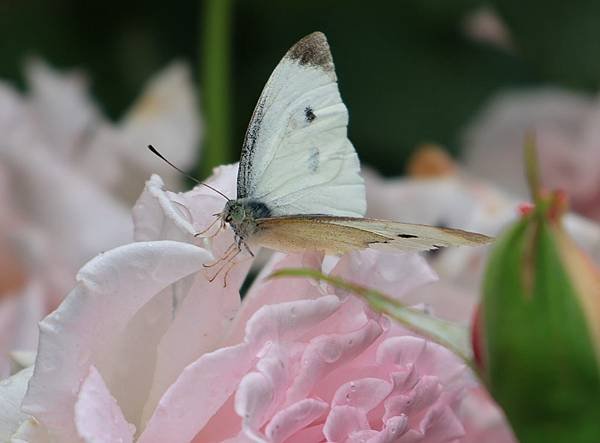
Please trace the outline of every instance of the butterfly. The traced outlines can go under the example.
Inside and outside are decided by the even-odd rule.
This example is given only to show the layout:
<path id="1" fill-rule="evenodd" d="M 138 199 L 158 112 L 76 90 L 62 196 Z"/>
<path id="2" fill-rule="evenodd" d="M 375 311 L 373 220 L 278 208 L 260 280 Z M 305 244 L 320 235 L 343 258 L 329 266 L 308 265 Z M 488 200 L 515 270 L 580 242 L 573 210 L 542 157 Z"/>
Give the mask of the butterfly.
<path id="1" fill-rule="evenodd" d="M 461 230 L 383 220 L 364 218 L 366 207 L 365 187 L 357 154 L 347 135 L 348 111 L 341 98 L 331 53 L 325 34 L 315 32 L 299 40 L 285 55 L 268 79 L 255 108 L 244 139 L 237 179 L 237 199 L 228 199 L 222 212 L 217 215 L 222 227 L 228 223 L 235 235 L 238 254 L 244 248 L 253 256 L 252 247 L 264 247 L 283 252 L 320 251 L 326 254 L 336 255 L 367 248 L 407 251 L 423 251 L 449 246 L 479 245 L 491 241 L 490 237 Z M 225 254 L 230 256 L 234 247 Z"/>

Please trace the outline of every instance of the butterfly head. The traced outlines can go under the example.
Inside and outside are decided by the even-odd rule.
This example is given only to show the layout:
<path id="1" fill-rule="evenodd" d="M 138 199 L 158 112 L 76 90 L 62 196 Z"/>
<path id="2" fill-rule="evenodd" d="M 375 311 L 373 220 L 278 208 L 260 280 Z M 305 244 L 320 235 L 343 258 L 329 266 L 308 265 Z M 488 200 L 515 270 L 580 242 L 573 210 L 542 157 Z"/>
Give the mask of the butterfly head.
<path id="1" fill-rule="evenodd" d="M 243 222 L 246 217 L 246 211 L 243 202 L 236 200 L 229 200 L 226 204 L 222 214 L 222 217 L 224 221 L 232 225 L 238 225 Z"/>
<path id="2" fill-rule="evenodd" d="M 230 225 L 238 237 L 247 238 L 254 233 L 256 226 L 256 221 L 261 218 L 267 218 L 271 216 L 271 212 L 267 205 L 263 203 L 251 200 L 243 199 L 229 200 L 226 204 L 223 211 L 220 216 L 224 221 Z"/>

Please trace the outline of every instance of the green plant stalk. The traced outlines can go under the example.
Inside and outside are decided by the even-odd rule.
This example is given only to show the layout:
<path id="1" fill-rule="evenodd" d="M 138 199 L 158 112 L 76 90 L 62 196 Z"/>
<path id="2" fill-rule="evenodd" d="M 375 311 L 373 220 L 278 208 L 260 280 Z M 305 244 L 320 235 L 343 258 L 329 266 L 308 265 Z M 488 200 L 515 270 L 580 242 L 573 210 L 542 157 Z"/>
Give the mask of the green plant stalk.
<path id="1" fill-rule="evenodd" d="M 540 169 L 538 157 L 536 140 L 533 131 L 526 134 L 524 142 L 524 160 L 526 177 L 533 202 L 537 205 L 542 204 L 541 193 L 541 188 Z"/>
<path id="2" fill-rule="evenodd" d="M 203 102 L 203 113 L 205 120 L 206 134 L 202 151 L 202 156 L 198 172 L 199 178 L 204 179 L 212 173 L 212 169 L 219 165 L 231 162 L 231 104 L 230 100 L 231 86 L 230 56 L 231 44 L 231 16 L 232 4 L 231 0 L 205 0 L 200 21 L 200 25 L 203 33 L 199 71 L 201 75 L 200 84 L 202 88 Z"/>

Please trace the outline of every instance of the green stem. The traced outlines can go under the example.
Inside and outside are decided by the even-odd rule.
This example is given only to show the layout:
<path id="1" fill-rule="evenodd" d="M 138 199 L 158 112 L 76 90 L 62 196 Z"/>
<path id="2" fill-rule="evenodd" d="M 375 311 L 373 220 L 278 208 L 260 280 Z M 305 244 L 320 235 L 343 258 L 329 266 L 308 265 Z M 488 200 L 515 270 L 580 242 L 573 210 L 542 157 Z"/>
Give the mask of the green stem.
<path id="1" fill-rule="evenodd" d="M 202 94 L 204 98 L 203 112 L 205 117 L 206 133 L 199 171 L 199 177 L 204 178 L 210 175 L 214 167 L 231 161 L 231 105 L 230 101 L 231 83 L 230 73 L 231 25 L 231 16 L 232 4 L 231 0 L 205 0 L 201 18 L 201 26 L 203 34 L 202 45 L 202 55 L 199 70 L 201 77 Z"/>
<path id="2" fill-rule="evenodd" d="M 536 140 L 534 131 L 530 131 L 525 136 L 524 146 L 525 168 L 529 188 L 534 204 L 539 205 L 541 202 L 541 188 L 540 169 L 538 157 Z"/>

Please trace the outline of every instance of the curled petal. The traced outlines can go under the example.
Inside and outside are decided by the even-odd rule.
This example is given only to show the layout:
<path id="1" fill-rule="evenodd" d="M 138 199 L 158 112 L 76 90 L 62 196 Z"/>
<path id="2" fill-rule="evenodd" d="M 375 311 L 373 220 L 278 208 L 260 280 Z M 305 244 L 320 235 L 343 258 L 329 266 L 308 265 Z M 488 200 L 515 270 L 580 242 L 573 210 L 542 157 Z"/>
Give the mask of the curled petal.
<path id="1" fill-rule="evenodd" d="M 442 391 L 442 387 L 439 382 L 437 377 L 433 376 L 423 376 L 409 392 L 403 394 L 392 396 L 385 401 L 385 411 L 384 420 L 403 414 L 408 415 L 420 412 L 421 410 L 434 404 L 440 397 Z"/>
<path id="2" fill-rule="evenodd" d="M 287 404 L 298 401 L 306 397 L 314 386 L 327 375 L 339 367 L 351 361 L 363 352 L 382 334 L 382 327 L 374 321 L 370 321 L 365 325 L 356 331 L 348 333 L 323 336 L 314 339 L 307 347 L 301 359 L 301 364 L 294 382 L 287 392 Z"/>
<path id="3" fill-rule="evenodd" d="M 137 241 L 170 240 L 193 242 L 195 230 L 192 224 L 191 216 L 184 206 L 173 201 L 170 197 L 170 193 L 164 189 L 164 182 L 160 176 L 153 174 L 146 184 L 145 188 L 133 208 L 133 218 L 135 227 L 134 236 Z"/>
<path id="4" fill-rule="evenodd" d="M 250 343 L 263 343 L 268 340 L 283 341 L 292 341 L 307 333 L 339 308 L 340 304 L 338 297 L 332 295 L 321 297 L 315 300 L 301 300 L 264 306 L 256 312 L 246 325 L 246 341 Z"/>
<path id="5" fill-rule="evenodd" d="M 441 383 L 448 384 L 455 380 L 459 383 L 468 383 L 471 379 L 459 376 L 465 375 L 466 367 L 462 362 L 447 349 L 437 344 L 418 337 L 410 336 L 399 336 L 387 339 L 380 345 L 377 351 L 377 362 L 380 364 L 392 363 L 401 367 L 405 366 L 409 362 L 414 365 L 415 370 L 422 375 L 439 375 Z"/>
<path id="6" fill-rule="evenodd" d="M 462 424 L 449 406 L 442 405 L 429 409 L 425 416 L 421 421 L 417 429 L 411 429 L 397 441 L 404 443 L 413 443 L 417 442 L 430 443 L 445 443 L 452 442 L 456 439 L 463 437 L 465 433 Z"/>
<path id="7" fill-rule="evenodd" d="M 353 433 L 346 442 L 349 443 L 393 443 L 399 440 L 397 439 L 406 432 L 408 428 L 408 420 L 406 416 L 395 416 L 385 421 L 382 431 L 370 430 L 366 430 Z"/>
<path id="8" fill-rule="evenodd" d="M 364 410 L 350 406 L 335 406 L 330 412 L 323 428 L 323 433 L 328 441 L 334 442 L 343 441 L 353 433 L 370 429 L 366 413 Z"/>
<path id="9" fill-rule="evenodd" d="M 242 426 L 244 431 L 250 437 L 256 435 L 258 430 L 268 417 L 267 413 L 274 397 L 274 387 L 270 380 L 262 374 L 257 372 L 251 372 L 242 379 L 236 393 L 235 404 L 235 411 L 242 419 Z"/>
<path id="10" fill-rule="evenodd" d="M 328 404 L 320 400 L 308 398 L 291 405 L 275 414 L 267 426 L 265 431 L 266 435 L 273 443 L 277 443 L 285 441 L 295 433 L 308 426 L 324 414 L 329 408 Z"/>
<path id="11" fill-rule="evenodd" d="M 332 407 L 343 405 L 353 406 L 368 412 L 373 409 L 378 405 L 389 395 L 392 390 L 392 384 L 381 379 L 375 378 L 365 378 L 357 380 L 351 381 L 344 384 L 337 390 L 331 403 Z"/>

